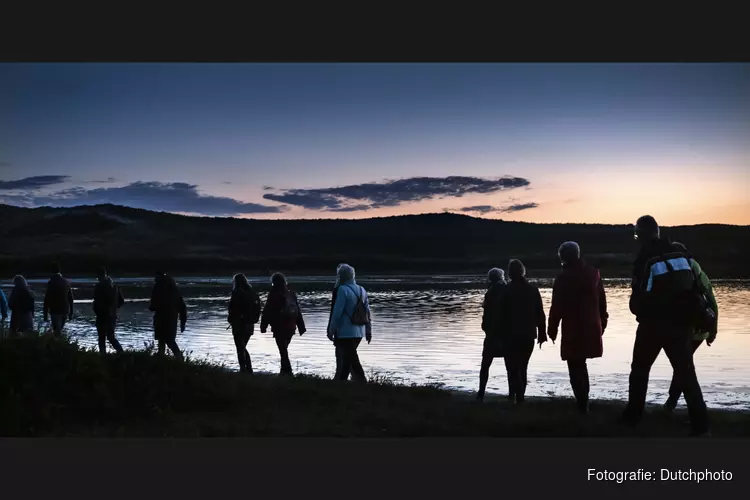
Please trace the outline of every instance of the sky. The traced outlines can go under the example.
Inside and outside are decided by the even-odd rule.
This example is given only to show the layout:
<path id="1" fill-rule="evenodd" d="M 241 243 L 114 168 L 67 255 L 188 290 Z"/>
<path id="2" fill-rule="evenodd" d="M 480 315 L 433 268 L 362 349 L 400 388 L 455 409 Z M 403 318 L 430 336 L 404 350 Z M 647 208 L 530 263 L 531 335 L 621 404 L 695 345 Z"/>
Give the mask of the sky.
<path id="1" fill-rule="evenodd" d="M 664 225 L 711 223 L 750 225 L 750 64 L 466 64 L 320 64 L 187 63 L 31 64 L 1 63 L 0 68 L 0 202 L 20 206 L 69 206 L 108 203 L 188 214 L 261 218 L 356 218 L 450 211 L 479 217 L 535 222 L 631 223 L 647 212 Z"/>

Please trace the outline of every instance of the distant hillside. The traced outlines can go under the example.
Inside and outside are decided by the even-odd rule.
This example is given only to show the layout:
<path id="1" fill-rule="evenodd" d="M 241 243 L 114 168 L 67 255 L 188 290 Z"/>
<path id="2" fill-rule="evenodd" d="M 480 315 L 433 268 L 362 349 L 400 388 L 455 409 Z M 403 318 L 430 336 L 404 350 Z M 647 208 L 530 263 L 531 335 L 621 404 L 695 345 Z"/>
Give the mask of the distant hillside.
<path id="1" fill-rule="evenodd" d="M 117 273 L 147 275 L 158 267 L 176 274 L 192 273 L 225 274 L 233 272 L 264 273 L 275 270 L 330 274 L 339 262 L 346 261 L 357 267 L 362 274 L 397 272 L 432 273 L 470 272 L 482 273 L 492 266 L 506 266 L 509 258 L 521 258 L 530 269 L 551 271 L 559 269 L 555 251 L 561 242 L 572 239 L 579 242 L 588 260 L 613 276 L 627 276 L 636 247 L 631 226 L 571 224 L 532 224 L 483 219 L 453 214 L 430 214 L 356 220 L 255 220 L 224 218 L 190 217 L 110 205 L 69 208 L 45 208 L 29 209 L 0 205 L 0 271 L 6 276 L 21 272 L 30 276 L 48 274 L 50 262 L 60 261 L 67 274 L 92 273 L 93 267 L 103 263 Z M 686 244 L 710 275 L 716 277 L 750 277 L 750 266 L 746 258 L 750 250 L 750 226 L 701 225 L 664 228 L 665 236 Z"/>

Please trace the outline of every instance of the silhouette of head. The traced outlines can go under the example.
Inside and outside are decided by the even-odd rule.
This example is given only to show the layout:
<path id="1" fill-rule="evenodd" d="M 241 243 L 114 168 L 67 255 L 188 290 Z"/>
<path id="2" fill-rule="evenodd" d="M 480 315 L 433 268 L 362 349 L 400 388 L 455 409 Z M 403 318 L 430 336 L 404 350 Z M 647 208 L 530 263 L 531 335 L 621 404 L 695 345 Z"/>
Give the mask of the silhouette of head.
<path id="1" fill-rule="evenodd" d="M 501 283 L 505 283 L 505 274 L 503 270 L 498 268 L 492 268 L 488 273 L 488 279 L 491 284 Z"/>
<path id="2" fill-rule="evenodd" d="M 52 268 L 53 270 L 53 274 L 61 274 L 61 266 L 58 264 L 53 264 Z"/>
<path id="3" fill-rule="evenodd" d="M 558 251 L 558 255 L 560 260 L 563 265 L 568 265 L 572 264 L 576 262 L 580 259 L 580 248 L 577 242 L 569 241 L 564 243 L 559 247 Z"/>
<path id="4" fill-rule="evenodd" d="M 99 267 L 97 270 L 97 278 L 101 281 L 107 278 L 107 272 L 105 268 L 103 267 Z"/>
<path id="5" fill-rule="evenodd" d="M 281 273 L 276 273 L 272 274 L 271 280 L 272 286 L 276 288 L 282 288 L 286 286 L 287 285 L 287 281 L 285 276 Z"/>
<path id="6" fill-rule="evenodd" d="M 337 267 L 337 274 L 339 283 L 344 283 L 352 281 L 355 279 L 355 269 L 351 266 L 347 264 L 343 263 Z"/>
<path id="7" fill-rule="evenodd" d="M 644 243 L 652 240 L 659 239 L 660 233 L 659 227 L 653 216 L 645 215 L 638 219 L 635 225 L 635 239 Z"/>
<path id="8" fill-rule="evenodd" d="M 233 280 L 233 289 L 250 289 L 251 287 L 245 275 L 240 273 L 234 275 Z"/>
<path id="9" fill-rule="evenodd" d="M 13 280 L 14 286 L 17 287 L 24 289 L 28 289 L 28 285 L 26 280 L 24 276 L 20 275 L 16 275 Z"/>
<path id="10" fill-rule="evenodd" d="M 521 261 L 516 259 L 509 261 L 508 274 L 512 282 L 524 278 L 526 274 L 526 271 L 525 267 Z"/>

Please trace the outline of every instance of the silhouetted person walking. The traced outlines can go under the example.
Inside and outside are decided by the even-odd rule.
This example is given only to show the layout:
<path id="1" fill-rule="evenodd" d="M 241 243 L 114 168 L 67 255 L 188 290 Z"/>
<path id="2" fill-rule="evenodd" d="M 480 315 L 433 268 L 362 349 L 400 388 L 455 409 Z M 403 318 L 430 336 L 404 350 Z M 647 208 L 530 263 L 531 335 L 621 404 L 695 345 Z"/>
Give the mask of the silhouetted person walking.
<path id="1" fill-rule="evenodd" d="M 371 316 L 368 296 L 366 290 L 355 282 L 355 269 L 347 264 L 340 264 L 337 269 L 338 281 L 337 294 L 327 331 L 328 338 L 334 342 L 337 362 L 337 372 L 335 376 L 336 380 L 347 380 L 350 373 L 353 380 L 359 382 L 366 382 L 366 377 L 357 352 L 362 339 L 366 338 L 367 342 L 371 343 Z"/>
<path id="2" fill-rule="evenodd" d="M 485 333 L 479 379 L 479 388 L 476 399 L 481 402 L 484 398 L 490 370 L 494 357 L 504 357 L 504 337 L 507 333 L 507 318 L 503 318 L 503 307 L 502 300 L 507 286 L 505 280 L 504 271 L 498 268 L 492 268 L 488 274 L 489 286 L 483 301 L 482 329 Z M 508 381 L 509 389 L 508 400 L 515 401 L 515 387 L 512 383 L 512 376 L 508 370 Z"/>
<path id="3" fill-rule="evenodd" d="M 540 293 L 537 287 L 529 283 L 526 278 L 526 269 L 520 260 L 511 260 L 509 264 L 508 273 L 510 280 L 502 299 L 502 317 L 507 319 L 507 334 L 505 335 L 504 350 L 506 367 L 516 404 L 524 401 L 527 384 L 527 374 L 528 364 L 533 351 L 536 339 L 540 347 L 546 340 L 546 318 Z"/>
<path id="4" fill-rule="evenodd" d="M 704 295 L 714 314 L 715 318 L 712 325 L 708 328 L 699 326 L 695 327 L 693 337 L 691 343 L 691 349 L 694 354 L 705 340 L 710 347 L 715 340 L 717 335 L 718 317 L 718 305 L 714 294 L 712 285 L 710 280 L 696 260 L 690 254 L 685 246 L 681 243 L 673 242 L 673 246 L 677 251 L 682 252 L 690 259 L 691 268 L 698 280 L 698 291 Z M 673 374 L 673 376 L 669 391 L 669 396 L 665 404 L 665 409 L 670 412 L 674 410 L 682 394 L 682 389 Z"/>
<path id="5" fill-rule="evenodd" d="M 120 353 L 124 350 L 115 336 L 118 309 L 124 305 L 124 298 L 120 289 L 108 275 L 106 269 L 100 268 L 97 273 L 97 283 L 94 290 L 93 308 L 96 318 L 95 322 L 98 335 L 98 343 L 100 354 L 106 354 L 106 343 L 108 340 L 116 352 Z"/>
<path id="6" fill-rule="evenodd" d="M 295 294 L 288 287 L 285 275 L 276 272 L 271 278 L 272 288 L 269 294 L 261 316 L 261 333 L 265 333 L 270 324 L 280 355 L 281 363 L 280 375 L 292 375 L 293 371 L 289 357 L 288 350 L 291 340 L 298 328 L 299 335 L 303 335 L 306 331 L 302 314 Z"/>
<path id="7" fill-rule="evenodd" d="M 149 308 L 154 314 L 153 322 L 155 339 L 158 343 L 158 355 L 164 355 L 167 346 L 178 360 L 183 360 L 184 357 L 176 342 L 178 319 L 180 320 L 180 331 L 184 332 L 187 319 L 187 309 L 177 284 L 174 279 L 162 272 L 156 272 Z"/>
<path id="8" fill-rule="evenodd" d="M 56 266 L 56 272 L 48 282 L 44 299 L 43 312 L 44 321 L 46 322 L 50 319 L 54 336 L 59 338 L 67 321 L 73 320 L 74 306 L 74 296 L 68 280 L 63 277 L 59 266 Z"/>
<path id="9" fill-rule="evenodd" d="M 8 299 L 8 307 L 11 311 L 10 326 L 10 335 L 14 337 L 21 333 L 32 331 L 34 328 L 34 322 L 33 317 L 35 309 L 35 298 L 33 293 L 30 289 L 26 280 L 22 275 L 16 275 L 13 280 L 14 286 Z"/>
<path id="10" fill-rule="evenodd" d="M 228 308 L 228 321 L 231 326 L 237 353 L 240 372 L 253 373 L 251 358 L 246 346 L 254 332 L 254 326 L 259 320 L 261 312 L 261 305 L 259 296 L 253 289 L 244 274 L 236 274 L 233 279 L 233 288 Z"/>
<path id="11" fill-rule="evenodd" d="M 549 317 L 548 336 L 555 342 L 558 332 L 558 327 L 562 321 L 561 359 L 567 362 L 571 386 L 579 409 L 582 413 L 589 413 L 589 376 L 587 366 L 587 359 L 602 357 L 603 351 L 602 335 L 607 325 L 608 317 L 606 296 L 599 271 L 586 263 L 581 257 L 579 245 L 574 242 L 567 242 L 562 244 L 558 251 L 563 270 L 554 282 L 552 301 Z"/>
<path id="12" fill-rule="evenodd" d="M 709 420 L 706 406 L 697 377 L 692 357 L 692 337 L 694 332 L 695 280 L 688 257 L 678 251 L 667 241 L 660 238 L 659 226 L 651 215 L 638 218 L 635 228 L 635 237 L 642 245 L 634 264 L 630 302 L 630 309 L 639 323 L 633 350 L 633 358 L 629 382 L 629 401 L 623 416 L 623 422 L 634 426 L 641 420 L 644 409 L 650 369 L 663 348 L 673 367 L 676 383 L 682 387 L 689 411 L 693 435 L 709 435 Z"/>

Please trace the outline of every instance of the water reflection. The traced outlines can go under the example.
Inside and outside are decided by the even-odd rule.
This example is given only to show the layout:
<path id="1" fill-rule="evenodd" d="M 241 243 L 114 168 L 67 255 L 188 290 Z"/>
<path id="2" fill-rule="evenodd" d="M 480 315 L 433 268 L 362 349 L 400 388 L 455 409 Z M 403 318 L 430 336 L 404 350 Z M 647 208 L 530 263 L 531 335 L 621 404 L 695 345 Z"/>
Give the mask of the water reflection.
<path id="1" fill-rule="evenodd" d="M 448 388 L 476 391 L 483 337 L 480 327 L 483 277 L 423 278 L 410 282 L 404 278 L 389 277 L 361 282 L 369 289 L 374 321 L 373 342 L 360 348 L 360 356 L 366 371 L 381 373 L 409 383 L 444 383 Z M 750 348 L 750 328 L 747 314 L 750 307 L 750 282 L 733 281 L 716 284 L 716 294 L 720 309 L 719 338 L 712 347 L 701 347 L 694 361 L 709 406 L 750 408 L 750 364 L 747 359 Z M 189 319 L 186 332 L 178 337 L 179 345 L 197 358 L 206 358 L 236 369 L 237 363 L 231 333 L 227 331 L 226 308 L 230 287 L 228 278 L 219 283 L 204 279 L 192 278 L 180 283 L 187 303 Z M 610 318 L 604 341 L 604 357 L 589 363 L 593 397 L 626 399 L 627 381 L 636 324 L 628 308 L 629 289 L 624 281 L 607 281 L 607 289 Z M 332 377 L 335 369 L 332 346 L 325 334 L 330 304 L 330 278 L 310 278 L 295 284 L 308 329 L 306 335 L 295 337 L 290 347 L 290 356 L 296 371 Z M 134 283 L 121 283 L 127 301 L 122 311 L 117 335 L 125 348 L 140 348 L 153 339 L 150 314 L 147 309 L 150 280 L 141 280 Z M 533 353 L 529 369 L 529 395 L 552 395 L 571 396 L 566 368 L 559 355 L 559 345 L 547 344 Z M 97 341 L 91 308 L 92 282 L 75 282 L 78 314 L 67 330 L 84 345 L 94 347 Z M 271 334 L 260 334 L 257 330 L 249 345 L 255 370 L 278 372 L 279 359 Z M 649 387 L 649 401 L 662 402 L 666 397 L 672 372 L 666 357 L 661 355 L 653 367 Z M 503 363 L 494 363 L 487 391 L 506 393 L 507 385 Z M 551 301 L 550 281 L 539 281 L 542 296 L 547 312 Z M 43 295 L 43 284 L 33 283 L 38 299 Z"/>

